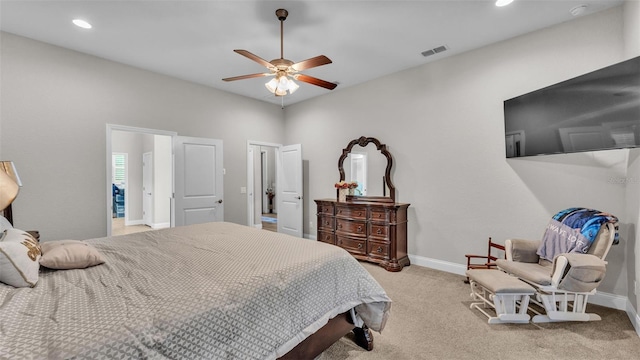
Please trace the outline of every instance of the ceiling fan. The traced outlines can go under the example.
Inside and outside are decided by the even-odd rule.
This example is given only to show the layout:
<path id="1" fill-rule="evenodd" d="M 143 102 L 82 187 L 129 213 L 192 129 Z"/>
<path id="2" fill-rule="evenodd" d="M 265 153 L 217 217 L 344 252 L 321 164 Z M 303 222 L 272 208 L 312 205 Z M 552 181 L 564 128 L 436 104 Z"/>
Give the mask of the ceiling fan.
<path id="1" fill-rule="evenodd" d="M 281 47 L 280 58 L 269 61 L 267 61 L 248 51 L 236 49 L 235 52 L 248 58 L 266 67 L 270 71 L 266 73 L 258 73 L 238 76 L 221 79 L 224 81 L 231 81 L 268 76 L 275 76 L 272 80 L 265 84 L 268 90 L 278 96 L 290 95 L 300 87 L 291 79 L 293 79 L 332 90 L 337 87 L 337 84 L 299 73 L 300 71 L 332 63 L 328 57 L 321 55 L 295 63 L 283 57 L 283 23 L 286 19 L 288 15 L 288 11 L 284 9 L 278 9 L 275 13 L 280 22 L 280 43 Z"/>

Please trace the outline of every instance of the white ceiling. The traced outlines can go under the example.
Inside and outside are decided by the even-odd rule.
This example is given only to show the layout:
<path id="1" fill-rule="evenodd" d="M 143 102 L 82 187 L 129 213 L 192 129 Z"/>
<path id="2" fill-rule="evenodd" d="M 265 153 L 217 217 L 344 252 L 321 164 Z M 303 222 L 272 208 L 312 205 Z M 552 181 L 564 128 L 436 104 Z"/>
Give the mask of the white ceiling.
<path id="1" fill-rule="evenodd" d="M 331 92 L 323 88 L 303 83 L 297 93 L 277 98 L 265 89 L 264 84 L 269 78 L 262 78 L 225 82 L 221 78 L 263 72 L 266 68 L 232 51 L 237 48 L 247 50 L 269 61 L 280 57 L 280 24 L 274 13 L 277 8 L 286 8 L 290 15 L 284 23 L 284 57 L 295 62 L 324 54 L 332 60 L 332 64 L 306 70 L 302 73 L 339 84 L 333 92 L 389 74 L 437 60 L 573 19 L 570 9 L 582 4 L 588 5 L 581 17 L 621 4 L 624 0 L 517 0 L 505 7 L 495 7 L 494 0 L 364 1 L 272 1 L 264 0 L 220 1 L 207 0 L 193 1 L 99 1 L 95 0 L 73 1 L 18 1 L 0 0 L 0 30 L 12 33 L 237 94 L 280 105 L 284 99 L 284 106 Z M 428 57 L 421 56 L 421 52 L 442 45 L 448 46 L 448 51 Z M 91 22 L 93 29 L 81 30 L 70 22 L 76 17 Z"/>

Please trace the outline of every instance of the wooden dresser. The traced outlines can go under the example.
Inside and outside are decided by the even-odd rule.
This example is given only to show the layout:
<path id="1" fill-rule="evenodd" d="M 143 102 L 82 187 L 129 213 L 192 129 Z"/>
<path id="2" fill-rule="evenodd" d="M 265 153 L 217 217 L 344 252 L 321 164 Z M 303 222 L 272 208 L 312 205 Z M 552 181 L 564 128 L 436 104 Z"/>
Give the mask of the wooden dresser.
<path id="1" fill-rule="evenodd" d="M 351 253 L 357 259 L 379 264 L 387 270 L 396 272 L 401 271 L 404 266 L 411 265 L 407 253 L 407 209 L 410 204 L 396 203 L 368 202 L 364 201 L 354 202 L 339 202 L 333 199 L 319 199 L 315 201 L 317 205 L 317 240 L 339 246 Z"/>

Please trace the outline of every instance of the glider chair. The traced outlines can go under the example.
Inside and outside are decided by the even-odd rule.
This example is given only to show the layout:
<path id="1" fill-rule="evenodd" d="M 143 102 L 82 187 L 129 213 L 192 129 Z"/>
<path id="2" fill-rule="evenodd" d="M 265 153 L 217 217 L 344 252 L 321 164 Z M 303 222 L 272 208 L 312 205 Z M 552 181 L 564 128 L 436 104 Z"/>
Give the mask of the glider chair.
<path id="1" fill-rule="evenodd" d="M 535 308 L 529 308 L 535 315 L 530 321 L 535 322 L 578 321 L 592 321 L 601 319 L 599 315 L 586 312 L 588 297 L 596 293 L 596 289 L 604 278 L 606 271 L 606 256 L 612 245 L 618 243 L 617 232 L 617 220 L 615 216 L 591 209 L 579 208 L 571 208 L 557 213 L 550 222 L 541 241 L 509 239 L 505 242 L 505 259 L 496 260 L 497 268 L 531 285 L 536 290 L 529 303 L 537 305 L 545 311 L 543 313 Z"/>

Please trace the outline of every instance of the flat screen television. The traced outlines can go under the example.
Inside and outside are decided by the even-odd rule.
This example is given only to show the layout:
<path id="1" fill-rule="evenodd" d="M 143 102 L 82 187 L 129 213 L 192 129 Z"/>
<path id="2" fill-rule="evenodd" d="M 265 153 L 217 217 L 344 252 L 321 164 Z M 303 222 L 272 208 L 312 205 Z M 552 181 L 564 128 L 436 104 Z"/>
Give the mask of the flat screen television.
<path id="1" fill-rule="evenodd" d="M 504 101 L 505 145 L 506 158 L 638 147 L 640 143 L 640 57 L 637 57 Z"/>

